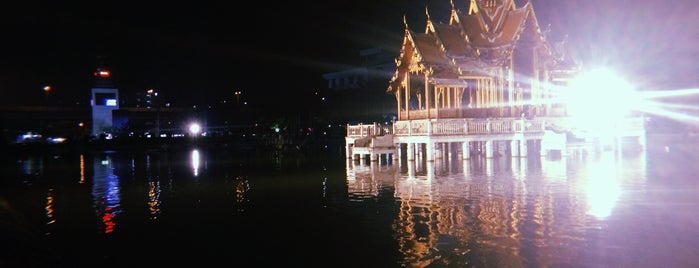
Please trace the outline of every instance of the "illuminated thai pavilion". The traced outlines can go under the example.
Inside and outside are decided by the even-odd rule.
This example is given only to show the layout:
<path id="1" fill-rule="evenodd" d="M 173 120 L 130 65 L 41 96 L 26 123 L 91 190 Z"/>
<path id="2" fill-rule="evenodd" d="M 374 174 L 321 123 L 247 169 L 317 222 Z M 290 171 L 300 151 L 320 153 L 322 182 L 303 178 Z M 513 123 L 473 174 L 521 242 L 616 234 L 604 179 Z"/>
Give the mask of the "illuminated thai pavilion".
<path id="1" fill-rule="evenodd" d="M 564 41 L 553 43 L 547 39 L 547 31 L 542 31 L 531 3 L 516 8 L 514 0 L 472 0 L 467 11 L 458 10 L 453 5 L 448 23 L 433 22 L 428 11 L 425 33 L 417 33 L 406 24 L 401 52 L 397 59 L 397 69 L 389 84 L 388 91 L 395 94 L 399 113 L 398 120 L 452 118 L 519 117 L 524 113 L 528 116 L 545 116 L 564 115 L 557 104 L 550 101 L 555 94 L 551 85 L 563 83 L 577 73 L 579 66 L 563 51 Z"/>
<path id="2" fill-rule="evenodd" d="M 454 152 L 460 153 L 465 160 L 474 152 L 490 157 L 508 154 L 514 156 L 527 156 L 528 152 L 545 155 L 555 151 L 565 156 L 569 148 L 566 133 L 570 125 L 569 112 L 561 97 L 570 91 L 569 85 L 580 73 L 580 64 L 571 57 L 565 39 L 556 41 L 549 40 L 549 30 L 542 30 L 530 1 L 517 8 L 514 0 L 471 0 L 466 11 L 458 9 L 451 2 L 451 12 L 447 23 L 433 21 L 427 8 L 425 32 L 415 32 L 404 19 L 405 30 L 400 52 L 396 59 L 396 70 L 388 84 L 387 93 L 395 95 L 397 119 L 390 128 L 376 124 L 347 126 L 346 153 L 348 158 L 369 156 L 374 160 L 384 154 L 406 153 L 408 161 L 422 155 L 429 161 Z M 632 121 L 600 122 L 596 128 L 619 129 L 618 136 L 643 136 L 643 128 L 637 119 Z"/>

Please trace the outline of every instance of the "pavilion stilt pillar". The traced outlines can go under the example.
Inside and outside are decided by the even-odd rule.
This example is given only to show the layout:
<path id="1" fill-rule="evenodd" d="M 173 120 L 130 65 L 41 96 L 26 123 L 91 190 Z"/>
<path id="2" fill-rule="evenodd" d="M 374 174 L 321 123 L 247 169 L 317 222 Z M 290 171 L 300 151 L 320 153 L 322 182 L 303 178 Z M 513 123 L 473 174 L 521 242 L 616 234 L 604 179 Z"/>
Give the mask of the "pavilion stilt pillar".
<path id="1" fill-rule="evenodd" d="M 441 159 L 445 157 L 448 151 L 447 144 L 448 143 L 437 143 L 439 144 L 435 144 L 435 150 L 437 153 L 435 156 L 436 159 Z M 438 145 L 440 149 L 437 151 L 436 149 Z"/>
<path id="2" fill-rule="evenodd" d="M 346 158 L 351 159 L 353 157 L 352 152 L 352 143 L 346 143 L 345 148 Z"/>
<path id="3" fill-rule="evenodd" d="M 493 158 L 494 153 L 493 152 L 493 142 L 495 141 L 485 141 L 485 150 L 486 158 Z"/>
<path id="4" fill-rule="evenodd" d="M 436 144 L 433 142 L 428 142 L 424 145 L 426 146 L 426 151 L 427 161 L 434 161 L 435 159 L 435 153 L 436 149 L 435 148 Z"/>
<path id="5" fill-rule="evenodd" d="M 462 158 L 465 159 L 470 159 L 470 142 L 466 141 L 465 141 L 463 142 L 462 143 Z"/>

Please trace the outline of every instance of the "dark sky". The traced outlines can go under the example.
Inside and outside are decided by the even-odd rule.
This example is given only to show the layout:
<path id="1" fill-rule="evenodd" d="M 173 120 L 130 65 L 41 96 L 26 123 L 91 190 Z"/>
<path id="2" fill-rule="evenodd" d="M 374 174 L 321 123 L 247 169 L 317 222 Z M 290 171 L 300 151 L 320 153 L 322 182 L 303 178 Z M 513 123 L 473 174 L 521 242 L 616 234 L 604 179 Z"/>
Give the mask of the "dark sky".
<path id="1" fill-rule="evenodd" d="M 407 17 L 411 30 L 424 31 L 425 7 L 429 8 L 432 19 L 447 20 L 449 13 L 450 0 L 336 0 L 332 1 L 217 1 L 140 1 L 83 1 L 69 5 L 60 1 L 18 3 L 15 7 L 1 9 L 0 14 L 0 30 L 4 49 L 0 53 L 0 96 L 3 104 L 23 104 L 42 96 L 41 86 L 49 83 L 54 89 L 52 93 L 65 99 L 86 98 L 93 83 L 92 75 L 101 56 L 111 68 L 115 85 L 123 95 L 153 88 L 172 98 L 174 104 L 218 98 L 240 90 L 250 95 L 287 99 L 327 86 L 320 75 L 358 63 L 358 50 L 375 46 L 383 46 L 398 51 L 403 34 L 403 14 Z M 553 36 L 567 34 L 587 66 L 612 65 L 649 89 L 697 86 L 699 51 L 699 4 L 694 0 L 616 0 L 532 0 L 542 28 L 551 23 Z M 467 9 L 468 0 L 453 1 L 458 8 Z"/>

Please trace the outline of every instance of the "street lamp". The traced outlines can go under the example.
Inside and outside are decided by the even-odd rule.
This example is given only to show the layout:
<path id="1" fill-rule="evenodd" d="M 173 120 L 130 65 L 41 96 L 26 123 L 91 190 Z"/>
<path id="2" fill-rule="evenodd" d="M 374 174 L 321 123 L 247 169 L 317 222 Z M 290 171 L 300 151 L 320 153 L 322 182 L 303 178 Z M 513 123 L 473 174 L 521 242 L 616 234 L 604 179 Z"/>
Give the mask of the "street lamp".
<path id="1" fill-rule="evenodd" d="M 240 103 L 240 99 L 242 92 L 240 91 L 235 91 L 234 94 L 236 98 L 236 104 L 239 105 Z"/>
<path id="2" fill-rule="evenodd" d="M 52 89 L 50 85 L 45 85 L 43 88 L 43 89 L 45 93 L 45 101 L 48 106 L 49 100 L 49 93 L 51 90 Z"/>
<path id="3" fill-rule="evenodd" d="M 202 130 L 201 125 L 197 123 L 192 123 L 188 125 L 188 129 L 190 134 L 194 137 L 199 136 Z"/>

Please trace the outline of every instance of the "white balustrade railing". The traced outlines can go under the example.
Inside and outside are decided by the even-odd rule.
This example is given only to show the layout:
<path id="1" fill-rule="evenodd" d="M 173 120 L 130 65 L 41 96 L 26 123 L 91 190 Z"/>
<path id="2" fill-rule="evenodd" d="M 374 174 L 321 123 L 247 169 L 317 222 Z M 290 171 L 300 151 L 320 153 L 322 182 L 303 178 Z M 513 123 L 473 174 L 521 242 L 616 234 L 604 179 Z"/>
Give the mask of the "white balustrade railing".
<path id="1" fill-rule="evenodd" d="M 393 132 L 391 127 L 375 123 L 372 124 L 365 124 L 351 125 L 347 125 L 347 137 L 357 138 L 390 134 Z"/>
<path id="2" fill-rule="evenodd" d="M 470 120 L 466 122 L 468 126 L 467 128 L 467 132 L 463 133 L 453 133 L 456 134 L 485 134 L 489 133 L 488 121 L 478 120 Z"/>
<path id="3" fill-rule="evenodd" d="M 454 135 L 473 135 L 535 133 L 544 133 L 547 123 L 543 118 L 527 119 L 435 119 L 403 120 L 394 122 L 392 127 L 375 123 L 371 124 L 347 125 L 347 137 L 358 138 L 372 136 L 380 136 L 386 134 L 392 134 L 396 136 L 422 136 L 439 135 L 443 136 Z M 610 127 L 621 133 L 626 133 L 629 135 L 644 132 L 644 128 L 645 118 L 630 118 Z M 553 125 L 559 125 L 554 122 Z"/>
<path id="4" fill-rule="evenodd" d="M 383 130 L 383 133 L 391 133 L 397 136 L 430 135 L 470 135 L 493 134 L 537 133 L 543 133 L 545 125 L 544 120 L 510 119 L 447 119 L 431 120 L 423 119 L 421 120 L 404 120 L 394 122 L 392 130 Z M 376 124 L 370 125 L 358 124 L 360 125 L 348 125 L 347 129 L 348 137 L 364 137 L 370 134 L 379 135 L 380 131 L 376 131 L 382 126 Z"/>

